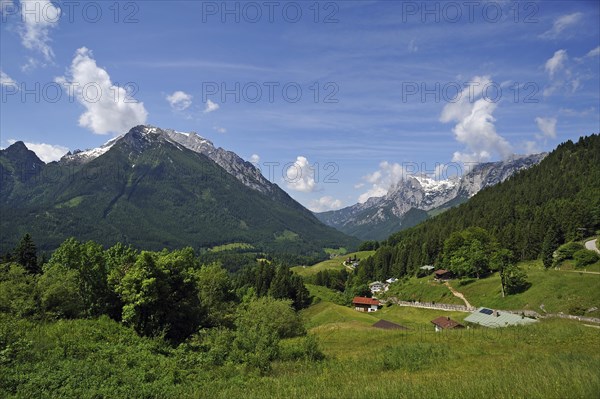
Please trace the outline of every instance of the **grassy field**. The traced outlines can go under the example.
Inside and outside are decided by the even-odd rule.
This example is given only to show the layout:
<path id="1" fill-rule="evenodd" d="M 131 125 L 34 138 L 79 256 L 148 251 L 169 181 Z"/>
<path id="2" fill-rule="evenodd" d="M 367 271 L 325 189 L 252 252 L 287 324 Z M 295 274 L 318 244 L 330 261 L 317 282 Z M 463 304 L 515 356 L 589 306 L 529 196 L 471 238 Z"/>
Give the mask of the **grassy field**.
<path id="1" fill-rule="evenodd" d="M 341 270 L 344 268 L 343 263 L 347 258 L 357 256 L 358 259 L 364 259 L 374 254 L 374 251 L 362 251 L 358 252 L 351 253 L 324 261 L 316 264 L 312 266 L 297 266 L 290 269 L 301 276 L 309 276 L 317 273 L 324 270 Z"/>
<path id="2" fill-rule="evenodd" d="M 232 250 L 243 249 L 251 249 L 255 248 L 250 244 L 246 243 L 228 243 L 230 244 L 226 244 L 213 247 L 209 250 L 212 252 L 219 252 Z"/>
<path id="3" fill-rule="evenodd" d="M 501 292 L 500 279 L 498 273 L 481 280 L 472 280 L 463 286 L 459 280 L 449 282 L 453 287 L 464 294 L 467 299 L 475 306 L 484 306 L 501 309 L 526 309 L 544 313 L 539 306 L 543 304 L 547 312 L 552 313 L 562 312 L 573 315 L 576 306 L 585 310 L 595 307 L 600 308 L 600 275 L 559 270 L 544 270 L 540 261 L 520 263 L 528 275 L 528 281 L 532 284 L 530 288 L 524 292 L 501 298 Z M 600 317 L 600 310 L 584 314 L 591 317 Z"/>
<path id="4" fill-rule="evenodd" d="M 324 250 L 327 254 L 331 255 L 335 255 L 339 256 L 344 255 L 349 251 L 346 248 L 342 247 L 340 248 L 324 248 Z"/>
<path id="5" fill-rule="evenodd" d="M 421 278 L 412 277 L 406 280 L 401 280 L 391 285 L 385 296 L 393 296 L 401 300 L 408 301 L 431 302 L 451 304 L 464 305 L 464 303 L 461 299 L 456 297 L 450 292 L 449 288 L 438 282 L 434 281 L 433 277 L 430 276 Z"/>
<path id="6" fill-rule="evenodd" d="M 170 349 L 158 341 L 137 337 L 133 331 L 106 318 L 99 320 L 69 320 L 37 325 L 0 324 L 3 334 L 11 338 L 0 362 L 0 392 L 17 392 L 6 396 L 20 398 L 85 397 L 143 398 L 150 397 L 211 398 L 470 398 L 596 398 L 600 388 L 600 335 L 597 330 L 573 321 L 550 319 L 528 326 L 495 329 L 475 328 L 435 333 L 429 321 L 443 313 L 459 321 L 467 314 L 391 306 L 367 315 L 323 300 L 301 312 L 309 333 L 316 336 L 326 357 L 321 361 L 277 361 L 268 375 L 262 376 L 231 366 L 203 366 L 193 355 Z M 379 330 L 370 326 L 380 317 L 412 328 L 406 331 Z M 293 343 L 293 339 L 282 342 L 284 346 Z"/>

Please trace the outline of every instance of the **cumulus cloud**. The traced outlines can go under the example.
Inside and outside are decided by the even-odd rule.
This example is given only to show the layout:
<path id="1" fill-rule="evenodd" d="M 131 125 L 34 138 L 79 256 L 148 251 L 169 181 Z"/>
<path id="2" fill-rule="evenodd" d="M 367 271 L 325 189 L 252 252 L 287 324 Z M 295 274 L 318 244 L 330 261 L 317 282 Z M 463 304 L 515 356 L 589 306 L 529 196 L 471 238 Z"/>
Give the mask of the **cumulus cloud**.
<path id="1" fill-rule="evenodd" d="M 600 46 L 597 47 L 589 51 L 586 55 L 586 57 L 596 57 L 600 55 Z"/>
<path id="2" fill-rule="evenodd" d="M 302 192 L 314 192 L 317 188 L 317 184 L 315 180 L 315 171 L 311 166 L 307 158 L 303 156 L 298 156 L 296 160 L 293 164 L 289 165 L 285 172 L 285 181 L 289 189 Z"/>
<path id="3" fill-rule="evenodd" d="M 142 102 L 138 102 L 130 96 L 126 89 L 113 84 L 109 75 L 106 70 L 98 66 L 91 51 L 83 47 L 77 50 L 66 77 L 59 77 L 54 80 L 65 87 L 69 93 L 75 95 L 79 103 L 85 107 L 86 111 L 79 117 L 79 125 L 86 128 L 97 134 L 122 133 L 137 125 L 145 124 L 148 114 Z"/>
<path id="4" fill-rule="evenodd" d="M 539 129 L 542 133 L 543 137 L 552 138 L 556 138 L 556 127 L 557 119 L 552 117 L 545 118 L 541 117 L 535 117 L 535 121 Z"/>
<path id="5" fill-rule="evenodd" d="M 311 201 L 308 207 L 312 212 L 323 212 L 327 211 L 340 209 L 342 206 L 342 201 L 334 198 L 330 196 L 324 196 L 316 200 Z"/>
<path id="6" fill-rule="evenodd" d="M 575 13 L 563 15 L 557 18 L 554 22 L 552 28 L 545 32 L 539 36 L 546 39 L 552 39 L 556 38 L 566 29 L 576 24 L 580 21 L 583 15 L 580 11 Z"/>
<path id="7" fill-rule="evenodd" d="M 52 62 L 54 58 L 54 53 L 50 45 L 51 40 L 50 35 L 50 31 L 58 25 L 61 14 L 61 9 L 57 7 L 49 0 L 21 0 L 20 4 L 22 19 L 22 25 L 19 32 L 23 46 L 30 50 L 41 52 L 46 62 Z M 30 59 L 29 66 L 36 65 Z"/>
<path id="8" fill-rule="evenodd" d="M 444 123 L 453 122 L 457 123 L 453 129 L 456 140 L 466 146 L 466 152 L 455 152 L 452 161 L 468 163 L 488 161 L 495 155 L 505 158 L 512 153 L 512 147 L 505 139 L 496 132 L 493 114 L 497 106 L 492 100 L 484 96 L 485 89 L 492 84 L 489 76 L 476 76 L 469 83 L 455 102 L 446 104 L 440 117 L 440 121 Z"/>
<path id="9" fill-rule="evenodd" d="M 209 113 L 217 110 L 221 107 L 219 105 L 213 102 L 209 99 L 208 99 L 205 106 L 204 113 Z"/>
<path id="10" fill-rule="evenodd" d="M 565 64 L 568 59 L 567 51 L 563 49 L 556 51 L 552 57 L 546 61 L 545 65 L 545 69 L 549 74 L 552 79 L 555 75 L 559 70 L 563 69 Z"/>
<path id="11" fill-rule="evenodd" d="M 539 143 L 536 141 L 530 140 L 532 141 L 525 141 L 523 144 L 523 149 L 525 153 L 525 154 L 529 155 L 530 154 L 537 154 L 542 152 L 539 146 Z"/>
<path id="12" fill-rule="evenodd" d="M 387 161 L 382 161 L 379 165 L 379 169 L 376 171 L 363 177 L 364 183 L 355 184 L 355 188 L 362 188 L 366 183 L 369 187 L 369 189 L 358 197 L 358 202 L 363 203 L 372 197 L 381 197 L 386 195 L 390 188 L 402 179 L 403 179 L 406 173 L 405 169 L 399 163 L 391 163 Z"/>
<path id="13" fill-rule="evenodd" d="M 11 87 L 17 88 L 18 86 L 16 82 L 9 76 L 4 72 L 0 69 L 0 86 Z"/>
<path id="14" fill-rule="evenodd" d="M 36 143 L 24 142 L 25 146 L 30 150 L 36 153 L 39 158 L 46 163 L 59 160 L 63 156 L 70 150 L 66 147 L 62 146 L 43 143 Z M 17 140 L 12 139 L 8 140 L 8 144 L 14 144 Z"/>
<path id="15" fill-rule="evenodd" d="M 176 91 L 170 95 L 166 96 L 166 101 L 170 104 L 171 108 L 177 111 L 183 111 L 190 107 L 192 103 L 193 96 L 182 91 Z"/>
<path id="16" fill-rule="evenodd" d="M 257 154 L 252 154 L 249 161 L 252 163 L 257 164 L 260 162 L 260 156 Z"/>

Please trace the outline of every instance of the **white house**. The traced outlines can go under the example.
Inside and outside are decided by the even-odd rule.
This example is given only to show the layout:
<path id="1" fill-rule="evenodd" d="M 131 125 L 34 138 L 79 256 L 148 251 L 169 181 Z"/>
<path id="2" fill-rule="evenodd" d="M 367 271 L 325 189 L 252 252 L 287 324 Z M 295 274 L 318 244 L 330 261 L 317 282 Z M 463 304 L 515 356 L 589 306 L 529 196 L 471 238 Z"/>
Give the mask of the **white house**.
<path id="1" fill-rule="evenodd" d="M 385 291 L 386 286 L 387 285 L 379 281 L 376 281 L 369 284 L 369 288 L 370 290 L 373 294 Z"/>

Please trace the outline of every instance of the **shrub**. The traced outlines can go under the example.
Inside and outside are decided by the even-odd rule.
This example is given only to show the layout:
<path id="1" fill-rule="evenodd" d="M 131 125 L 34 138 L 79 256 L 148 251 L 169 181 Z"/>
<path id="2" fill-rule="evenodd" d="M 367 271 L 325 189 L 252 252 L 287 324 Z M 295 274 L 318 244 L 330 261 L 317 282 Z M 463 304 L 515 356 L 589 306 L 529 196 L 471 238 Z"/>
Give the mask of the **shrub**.
<path id="1" fill-rule="evenodd" d="M 577 242 L 568 242 L 568 243 L 561 245 L 556 251 L 554 260 L 556 264 L 568 259 L 573 259 L 574 253 L 585 248 L 583 245 Z"/>
<path id="2" fill-rule="evenodd" d="M 600 260 L 600 256 L 594 251 L 589 250 L 585 249 L 581 249 L 573 254 L 573 258 L 575 259 L 576 267 L 584 267 L 588 265 L 592 264 Z"/>

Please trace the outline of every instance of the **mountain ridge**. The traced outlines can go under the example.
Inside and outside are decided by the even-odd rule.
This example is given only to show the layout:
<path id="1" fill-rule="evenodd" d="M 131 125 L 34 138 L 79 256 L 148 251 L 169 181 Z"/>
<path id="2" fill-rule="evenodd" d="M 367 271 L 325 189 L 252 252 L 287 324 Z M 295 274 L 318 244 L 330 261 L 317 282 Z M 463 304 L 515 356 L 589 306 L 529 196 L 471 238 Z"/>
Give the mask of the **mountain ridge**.
<path id="1" fill-rule="evenodd" d="M 366 202 L 357 204 L 338 210 L 319 213 L 314 213 L 322 222 L 343 232 L 367 240 L 381 240 L 393 233 L 413 226 L 426 219 L 432 214 L 436 214 L 446 209 L 464 202 L 481 190 L 504 181 L 521 170 L 526 169 L 538 163 L 547 156 L 547 153 L 528 155 L 515 155 L 506 160 L 476 164 L 465 174 L 459 178 L 453 178 L 442 180 L 436 180 L 430 177 L 421 175 L 409 175 L 393 184 L 385 195 L 381 197 L 371 197 Z M 412 210 L 410 217 L 404 217 Z"/>
<path id="2" fill-rule="evenodd" d="M 121 241 L 149 249 L 176 248 L 190 245 L 199 248 L 234 242 L 243 242 L 272 251 L 315 254 L 324 247 L 355 246 L 359 241 L 322 224 L 315 216 L 272 182 L 262 191 L 251 185 L 257 183 L 254 175 L 246 176 L 246 184 L 232 172 L 243 173 L 244 168 L 254 168 L 251 163 L 226 170 L 202 152 L 193 150 L 173 139 L 171 134 L 163 129 L 142 125 L 96 149 L 69 154 L 58 161 L 40 165 L 38 170 L 26 182 L 18 179 L 20 164 L 8 158 L 19 146 L 0 151 L 0 161 L 3 171 L 0 195 L 3 214 L 0 241 L 3 250 L 10 248 L 18 237 L 28 231 L 37 232 L 36 242 L 43 248 L 54 248 L 69 236 L 95 240 L 106 245 Z M 246 162 L 237 156 L 228 155 L 233 162 Z"/>

